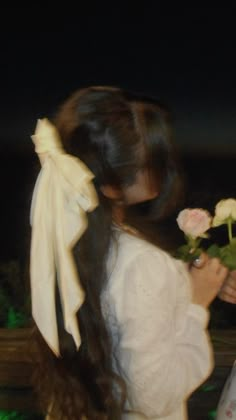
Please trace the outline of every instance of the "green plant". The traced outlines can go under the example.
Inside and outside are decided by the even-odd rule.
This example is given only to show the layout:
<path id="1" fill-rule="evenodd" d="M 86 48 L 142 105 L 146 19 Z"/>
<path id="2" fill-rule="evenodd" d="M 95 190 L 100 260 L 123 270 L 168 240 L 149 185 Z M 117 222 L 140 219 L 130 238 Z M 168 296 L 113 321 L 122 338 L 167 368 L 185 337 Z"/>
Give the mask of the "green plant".
<path id="1" fill-rule="evenodd" d="M 15 260 L 11 260 L 11 261 L 0 263 L 0 328 L 18 328 L 22 327 L 27 326 L 31 318 L 30 311 L 30 302 L 29 295 L 26 290 L 21 273 L 19 261 Z"/>

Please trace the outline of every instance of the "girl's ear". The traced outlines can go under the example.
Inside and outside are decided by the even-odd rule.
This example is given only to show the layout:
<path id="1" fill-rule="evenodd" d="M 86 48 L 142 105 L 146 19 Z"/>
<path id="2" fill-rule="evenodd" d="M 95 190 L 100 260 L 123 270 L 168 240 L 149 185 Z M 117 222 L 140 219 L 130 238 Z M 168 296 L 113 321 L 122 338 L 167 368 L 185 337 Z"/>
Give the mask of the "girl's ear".
<path id="1" fill-rule="evenodd" d="M 102 185 L 100 188 L 100 189 L 104 196 L 108 198 L 113 200 L 117 200 L 121 199 L 122 195 L 122 190 L 121 192 L 120 188 L 112 186 L 113 185 L 106 184 L 108 185 Z"/>

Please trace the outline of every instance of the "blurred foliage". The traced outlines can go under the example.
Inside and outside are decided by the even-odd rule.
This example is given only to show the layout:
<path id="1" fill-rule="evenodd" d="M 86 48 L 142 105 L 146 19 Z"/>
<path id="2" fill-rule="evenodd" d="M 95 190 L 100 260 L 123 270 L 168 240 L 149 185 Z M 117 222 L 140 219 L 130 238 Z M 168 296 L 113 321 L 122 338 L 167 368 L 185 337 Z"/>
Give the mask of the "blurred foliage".
<path id="1" fill-rule="evenodd" d="M 0 410 L 0 420 L 43 420 L 43 417 L 39 415 L 35 414 L 26 414 L 15 411 L 10 411 Z"/>
<path id="2" fill-rule="evenodd" d="M 26 327 L 30 322 L 31 316 L 29 292 L 26 286 L 25 276 L 20 267 L 19 261 L 15 260 L 0 263 L 0 328 L 15 328 Z"/>

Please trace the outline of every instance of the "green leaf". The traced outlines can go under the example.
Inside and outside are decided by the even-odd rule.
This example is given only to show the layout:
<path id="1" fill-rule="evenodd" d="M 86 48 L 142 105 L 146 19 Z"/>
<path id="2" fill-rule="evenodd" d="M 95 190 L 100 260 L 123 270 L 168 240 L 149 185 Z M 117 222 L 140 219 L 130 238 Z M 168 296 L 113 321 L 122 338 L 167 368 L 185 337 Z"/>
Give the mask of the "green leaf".
<path id="1" fill-rule="evenodd" d="M 26 318 L 23 313 L 18 312 L 12 307 L 10 307 L 8 311 L 7 322 L 6 327 L 10 329 L 12 329 L 22 327 L 26 324 Z"/>
<path id="2" fill-rule="evenodd" d="M 196 248 L 193 253 L 190 245 L 188 244 L 187 244 L 180 246 L 177 250 L 175 256 L 178 259 L 180 259 L 186 262 L 190 262 L 197 258 L 198 258 L 202 251 L 202 249 L 200 248 Z"/>
<path id="3" fill-rule="evenodd" d="M 236 269 L 236 245 L 235 241 L 233 244 L 232 241 L 229 245 L 225 245 L 227 246 L 221 248 L 221 255 L 220 255 L 222 263 L 231 270 L 232 270 Z"/>
<path id="4" fill-rule="evenodd" d="M 208 414 L 208 418 L 209 420 L 213 420 L 216 419 L 217 411 L 215 410 L 211 410 Z"/>
<path id="5" fill-rule="evenodd" d="M 215 244 L 214 244 L 210 246 L 206 251 L 208 255 L 212 258 L 220 258 L 221 260 L 221 251 L 220 247 Z"/>
<path id="6" fill-rule="evenodd" d="M 0 410 L 0 420 L 27 420 L 28 416 L 18 412 L 14 411 L 10 411 Z"/>
<path id="7" fill-rule="evenodd" d="M 182 259 L 185 260 L 185 259 L 189 254 L 190 250 L 190 246 L 187 244 L 180 246 L 176 251 L 176 255 L 175 253 L 176 258 Z"/>
<path id="8" fill-rule="evenodd" d="M 210 392 L 215 390 L 217 389 L 216 385 L 212 384 L 207 384 L 203 385 L 201 388 L 200 387 L 201 391 L 207 392 Z"/>
<path id="9" fill-rule="evenodd" d="M 233 238 L 233 239 L 230 244 L 227 245 L 223 247 L 220 247 L 215 244 L 211 245 L 207 250 L 207 254 L 212 258 L 219 258 L 223 264 L 231 270 L 232 270 L 236 269 L 236 238 Z"/>

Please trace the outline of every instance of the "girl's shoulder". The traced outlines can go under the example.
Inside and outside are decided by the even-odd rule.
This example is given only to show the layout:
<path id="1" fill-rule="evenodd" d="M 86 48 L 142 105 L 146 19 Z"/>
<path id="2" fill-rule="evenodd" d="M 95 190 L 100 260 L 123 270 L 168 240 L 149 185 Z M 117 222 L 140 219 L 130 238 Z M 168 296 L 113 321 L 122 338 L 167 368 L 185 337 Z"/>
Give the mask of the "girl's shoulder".
<path id="1" fill-rule="evenodd" d="M 137 260 L 142 260 L 144 266 L 149 265 L 156 267 L 164 266 L 174 270 L 178 269 L 182 269 L 182 263 L 174 259 L 169 253 L 165 251 L 141 237 L 135 234 L 122 230 L 116 230 L 112 244 L 112 251 L 110 255 L 110 259 L 113 260 L 113 264 L 116 262 L 119 267 L 123 267 L 124 269 L 128 266 L 135 264 Z"/>
<path id="2" fill-rule="evenodd" d="M 124 310 L 124 301 L 135 299 L 138 301 L 146 300 L 150 302 L 158 296 L 162 296 L 165 301 L 175 303 L 177 294 L 185 295 L 189 294 L 189 276 L 184 264 L 180 261 L 178 261 L 165 251 L 150 243 L 144 239 L 124 231 L 116 231 L 108 260 L 108 282 L 106 292 L 110 302 L 119 314 Z"/>

